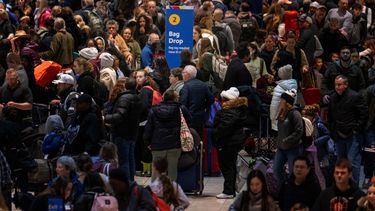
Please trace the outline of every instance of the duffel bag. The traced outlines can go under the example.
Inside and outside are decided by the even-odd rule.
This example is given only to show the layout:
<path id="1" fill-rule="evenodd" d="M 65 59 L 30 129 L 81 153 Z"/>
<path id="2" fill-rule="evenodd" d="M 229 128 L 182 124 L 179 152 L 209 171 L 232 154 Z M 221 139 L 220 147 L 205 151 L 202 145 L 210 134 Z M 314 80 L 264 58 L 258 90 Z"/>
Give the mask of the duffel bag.
<path id="1" fill-rule="evenodd" d="M 34 68 L 34 74 L 36 82 L 36 84 L 42 87 L 46 87 L 48 85 L 56 78 L 57 74 L 61 71 L 62 67 L 61 65 L 52 61 L 43 61 L 43 62 Z"/>

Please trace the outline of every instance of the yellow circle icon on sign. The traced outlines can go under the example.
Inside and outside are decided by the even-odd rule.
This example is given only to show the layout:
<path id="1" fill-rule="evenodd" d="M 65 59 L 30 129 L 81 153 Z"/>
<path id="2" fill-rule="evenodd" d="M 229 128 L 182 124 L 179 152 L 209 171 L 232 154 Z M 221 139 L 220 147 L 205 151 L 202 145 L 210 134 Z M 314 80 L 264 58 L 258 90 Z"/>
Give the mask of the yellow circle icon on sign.
<path id="1" fill-rule="evenodd" d="M 169 23 L 172 25 L 178 25 L 180 22 L 180 16 L 176 14 L 172 14 L 169 18 Z"/>

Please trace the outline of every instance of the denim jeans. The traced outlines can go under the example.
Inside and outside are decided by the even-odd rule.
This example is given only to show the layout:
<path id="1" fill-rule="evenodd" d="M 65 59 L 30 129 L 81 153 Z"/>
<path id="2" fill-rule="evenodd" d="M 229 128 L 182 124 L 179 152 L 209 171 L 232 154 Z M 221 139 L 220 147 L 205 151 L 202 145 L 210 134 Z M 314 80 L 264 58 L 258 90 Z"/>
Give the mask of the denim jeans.
<path id="1" fill-rule="evenodd" d="M 361 154 L 362 143 L 363 141 L 362 134 L 354 134 L 354 135 L 348 138 L 343 139 L 337 138 L 336 143 L 335 141 L 338 158 L 338 159 L 345 158 L 351 161 L 353 170 L 352 173 L 354 182 L 358 184 L 360 177 L 360 172 L 362 155 Z"/>
<path id="2" fill-rule="evenodd" d="M 366 150 L 363 154 L 364 157 L 363 158 L 365 178 L 367 179 L 371 179 L 375 172 L 375 152 L 366 152 Z M 366 133 L 366 139 L 364 145 L 364 147 L 371 148 L 374 146 L 375 146 L 375 129 L 368 129 Z"/>
<path id="3" fill-rule="evenodd" d="M 278 181 L 278 185 L 280 188 L 286 178 L 283 176 L 284 166 L 287 162 L 288 164 L 289 174 L 293 174 L 293 162 L 295 158 L 303 154 L 303 149 L 302 144 L 298 146 L 287 150 L 280 149 L 278 148 L 276 152 L 275 158 L 273 166 L 273 171 L 275 176 Z"/>
<path id="4" fill-rule="evenodd" d="M 126 139 L 121 137 L 115 136 L 113 136 L 113 141 L 116 145 L 118 149 L 118 151 L 119 167 L 123 169 L 126 173 L 129 180 L 130 181 L 134 181 L 135 171 L 135 160 L 134 156 L 135 142 L 134 140 Z"/>

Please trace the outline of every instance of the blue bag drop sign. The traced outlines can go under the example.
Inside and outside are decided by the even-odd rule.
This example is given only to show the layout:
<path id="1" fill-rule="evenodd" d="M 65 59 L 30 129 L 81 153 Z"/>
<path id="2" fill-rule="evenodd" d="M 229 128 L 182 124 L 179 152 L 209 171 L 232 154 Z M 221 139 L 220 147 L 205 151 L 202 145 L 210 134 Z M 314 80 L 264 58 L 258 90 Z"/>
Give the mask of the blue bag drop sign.
<path id="1" fill-rule="evenodd" d="M 192 53 L 193 41 L 193 28 L 194 12 L 192 6 L 171 6 L 167 7 L 166 14 L 166 19 L 165 46 L 165 54 L 167 62 L 170 68 L 180 67 L 180 54 L 183 49 L 189 49 Z"/>

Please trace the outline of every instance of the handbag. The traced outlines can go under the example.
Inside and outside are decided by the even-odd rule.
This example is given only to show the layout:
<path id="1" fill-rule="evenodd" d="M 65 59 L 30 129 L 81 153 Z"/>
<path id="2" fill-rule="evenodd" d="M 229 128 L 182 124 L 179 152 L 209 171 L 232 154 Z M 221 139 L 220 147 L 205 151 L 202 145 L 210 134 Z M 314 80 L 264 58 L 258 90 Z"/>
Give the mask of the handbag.
<path id="1" fill-rule="evenodd" d="M 180 134 L 181 148 L 183 152 L 189 152 L 193 150 L 194 144 L 194 140 L 192 135 L 188 126 L 181 110 L 180 108 L 181 125 L 180 130 Z"/>

